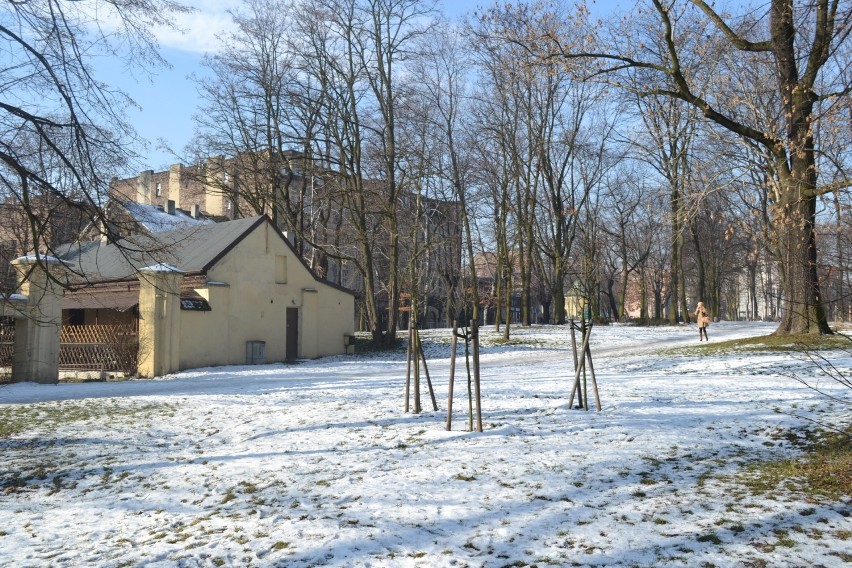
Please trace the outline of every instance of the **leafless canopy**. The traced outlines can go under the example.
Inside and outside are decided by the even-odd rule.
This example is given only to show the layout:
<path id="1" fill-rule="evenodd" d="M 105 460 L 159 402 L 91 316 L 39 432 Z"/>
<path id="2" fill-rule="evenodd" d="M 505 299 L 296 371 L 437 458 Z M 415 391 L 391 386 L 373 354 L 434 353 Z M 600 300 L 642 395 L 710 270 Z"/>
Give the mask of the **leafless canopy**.
<path id="1" fill-rule="evenodd" d="M 133 102 L 127 95 L 97 80 L 93 67 L 99 57 L 110 57 L 137 71 L 166 63 L 158 56 L 157 43 L 152 31 L 155 26 L 170 26 L 174 13 L 188 10 L 172 0 L 23 0 L 7 2 L 0 16 L 0 196 L 5 211 L 15 214 L 20 231 L 3 235 L 4 248 L 12 255 L 33 251 L 39 259 L 50 252 L 67 234 L 57 230 L 56 213 L 62 210 L 73 225 L 102 221 L 102 208 L 111 177 L 134 161 L 137 137 L 124 119 L 124 112 Z M 7 230 L 16 224 L 8 221 L 4 224 Z"/>

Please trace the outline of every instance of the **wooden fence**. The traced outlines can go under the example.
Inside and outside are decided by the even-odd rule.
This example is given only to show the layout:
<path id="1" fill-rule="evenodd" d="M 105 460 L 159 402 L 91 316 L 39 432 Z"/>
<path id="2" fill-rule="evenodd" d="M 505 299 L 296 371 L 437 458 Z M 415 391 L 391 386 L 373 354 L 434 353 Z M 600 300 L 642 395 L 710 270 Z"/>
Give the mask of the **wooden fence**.
<path id="1" fill-rule="evenodd" d="M 121 372 L 130 375 L 136 372 L 138 360 L 138 333 L 135 325 L 91 325 L 87 326 L 62 326 L 60 336 L 60 355 L 59 368 L 68 370 Z M 13 366 L 15 326 L 13 318 L 0 318 L 0 368 Z"/>
<path id="2" fill-rule="evenodd" d="M 0 318 L 0 367 L 12 367 L 14 352 L 14 339 L 15 333 L 14 318 L 6 317 Z"/>
<path id="3" fill-rule="evenodd" d="M 63 326 L 60 335 L 60 369 L 113 371 L 131 374 L 136 372 L 138 360 L 138 333 L 135 325 L 88 325 L 84 326 Z"/>

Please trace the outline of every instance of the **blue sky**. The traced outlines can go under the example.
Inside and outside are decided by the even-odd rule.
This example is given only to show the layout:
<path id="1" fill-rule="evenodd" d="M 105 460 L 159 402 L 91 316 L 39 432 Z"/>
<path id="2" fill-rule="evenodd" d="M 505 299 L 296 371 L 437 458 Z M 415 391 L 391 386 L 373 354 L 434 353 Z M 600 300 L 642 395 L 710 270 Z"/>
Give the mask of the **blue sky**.
<path id="1" fill-rule="evenodd" d="M 216 49 L 215 34 L 227 27 L 229 20 L 225 10 L 239 4 L 239 0 L 194 0 L 185 2 L 198 9 L 196 13 L 181 19 L 178 23 L 188 33 L 158 32 L 162 55 L 172 65 L 171 69 L 158 69 L 151 78 L 129 73 L 113 61 L 100 61 L 96 66 L 99 77 L 109 85 L 120 88 L 130 95 L 139 106 L 128 110 L 128 119 L 142 137 L 150 142 L 150 147 L 143 152 L 143 169 L 163 170 L 179 160 L 159 146 L 162 141 L 180 155 L 194 133 L 192 117 L 197 108 L 196 84 L 189 77 L 194 74 L 203 74 L 201 63 L 204 53 Z M 438 5 L 450 18 L 457 18 L 481 6 L 493 4 L 493 0 L 442 0 Z M 615 5 L 617 0 L 597 0 L 596 9 Z"/>

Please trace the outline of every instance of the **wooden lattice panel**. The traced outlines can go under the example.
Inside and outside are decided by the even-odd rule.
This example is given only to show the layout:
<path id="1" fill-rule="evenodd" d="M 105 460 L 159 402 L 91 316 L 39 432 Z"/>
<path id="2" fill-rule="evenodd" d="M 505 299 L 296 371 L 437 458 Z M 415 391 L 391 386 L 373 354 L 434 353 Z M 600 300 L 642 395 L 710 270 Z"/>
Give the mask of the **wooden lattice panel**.
<path id="1" fill-rule="evenodd" d="M 63 326 L 60 336 L 60 368 L 84 370 L 118 371 L 128 373 L 135 373 L 138 356 L 138 335 L 134 326 L 120 325 L 92 325 L 88 326 Z"/>
<path id="2" fill-rule="evenodd" d="M 137 334 L 135 327 L 128 325 L 84 325 L 80 326 L 63 326 L 61 330 L 60 339 L 60 343 L 113 343 L 124 338 L 131 337 L 136 338 Z"/>
<path id="3" fill-rule="evenodd" d="M 12 367 L 14 352 L 14 343 L 15 331 L 14 320 L 5 318 L 0 321 L 0 367 Z"/>

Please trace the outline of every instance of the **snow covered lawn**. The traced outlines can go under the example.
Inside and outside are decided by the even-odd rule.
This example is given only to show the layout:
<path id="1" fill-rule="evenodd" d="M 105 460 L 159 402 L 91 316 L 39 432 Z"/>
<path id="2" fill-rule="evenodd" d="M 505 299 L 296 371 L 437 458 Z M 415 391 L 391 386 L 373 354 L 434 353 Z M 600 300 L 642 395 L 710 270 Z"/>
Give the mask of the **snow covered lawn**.
<path id="1" fill-rule="evenodd" d="M 154 380 L 54 385 L 17 384 L 0 387 L 0 432 L 25 419 L 26 427 L 0 435 L 4 465 L 0 477 L 0 566 L 570 566 L 843 566 L 852 548 L 852 503 L 813 501 L 790 486 L 760 493 L 743 485 L 749 463 L 797 455 L 786 434 L 818 420 L 849 423 L 849 412 L 785 375 L 820 380 L 816 367 L 787 354 L 699 355 L 695 351 L 671 352 L 672 346 L 699 345 L 695 326 L 650 328 L 595 327 L 591 343 L 603 412 L 567 409 L 572 371 L 567 327 L 515 328 L 511 345 L 494 344 L 483 329 L 482 373 L 484 434 L 467 432 L 465 378 L 457 372 L 454 431 L 444 431 L 450 332 L 436 329 L 423 335 L 440 410 L 435 413 L 424 389 L 422 415 L 403 413 L 405 354 L 332 357 L 298 364 L 199 369 Z M 710 326 L 710 341 L 767 334 L 775 328 L 770 324 L 723 323 Z M 850 373 L 852 358 L 837 353 L 831 362 Z"/>

